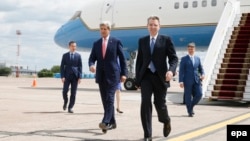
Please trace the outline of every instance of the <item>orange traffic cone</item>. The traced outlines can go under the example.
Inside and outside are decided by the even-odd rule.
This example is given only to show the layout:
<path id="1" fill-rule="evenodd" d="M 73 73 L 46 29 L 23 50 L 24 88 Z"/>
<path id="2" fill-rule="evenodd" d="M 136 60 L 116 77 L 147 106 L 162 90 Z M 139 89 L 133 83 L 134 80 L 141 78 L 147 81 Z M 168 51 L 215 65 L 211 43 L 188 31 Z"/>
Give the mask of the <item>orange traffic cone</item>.
<path id="1" fill-rule="evenodd" d="M 37 86 L 36 77 L 34 77 L 32 85 L 32 87 L 36 87 Z"/>

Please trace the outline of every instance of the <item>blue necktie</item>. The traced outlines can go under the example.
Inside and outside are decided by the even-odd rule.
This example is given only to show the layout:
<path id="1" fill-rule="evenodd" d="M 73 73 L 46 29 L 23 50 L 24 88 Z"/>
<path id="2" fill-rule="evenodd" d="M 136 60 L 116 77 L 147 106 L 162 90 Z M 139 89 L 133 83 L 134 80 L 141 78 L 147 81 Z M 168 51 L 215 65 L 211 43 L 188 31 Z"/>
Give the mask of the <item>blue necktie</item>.
<path id="1" fill-rule="evenodd" d="M 72 52 L 70 55 L 70 60 L 74 60 L 74 54 Z"/>
<path id="2" fill-rule="evenodd" d="M 151 41 L 150 46 L 151 54 L 152 56 L 155 42 L 154 40 L 156 39 L 152 38 Z M 149 67 L 152 73 L 153 71 L 153 74 L 156 70 L 154 65 L 151 59 L 149 66 Z"/>
<path id="3" fill-rule="evenodd" d="M 194 67 L 194 62 L 195 64 L 194 60 L 194 56 L 191 56 L 191 60 Z"/>

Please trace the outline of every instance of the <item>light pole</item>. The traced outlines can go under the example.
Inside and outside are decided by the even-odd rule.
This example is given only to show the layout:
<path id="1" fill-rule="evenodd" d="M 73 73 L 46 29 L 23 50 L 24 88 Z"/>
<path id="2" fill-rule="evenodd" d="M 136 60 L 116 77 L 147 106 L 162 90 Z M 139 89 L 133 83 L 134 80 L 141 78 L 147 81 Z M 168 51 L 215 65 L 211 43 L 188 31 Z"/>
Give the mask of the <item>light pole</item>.
<path id="1" fill-rule="evenodd" d="M 17 63 L 19 63 L 20 49 L 20 41 L 21 31 L 20 30 L 16 30 L 16 34 L 18 37 L 17 51 L 17 60 L 16 73 L 16 77 L 19 77 L 19 64 Z"/>

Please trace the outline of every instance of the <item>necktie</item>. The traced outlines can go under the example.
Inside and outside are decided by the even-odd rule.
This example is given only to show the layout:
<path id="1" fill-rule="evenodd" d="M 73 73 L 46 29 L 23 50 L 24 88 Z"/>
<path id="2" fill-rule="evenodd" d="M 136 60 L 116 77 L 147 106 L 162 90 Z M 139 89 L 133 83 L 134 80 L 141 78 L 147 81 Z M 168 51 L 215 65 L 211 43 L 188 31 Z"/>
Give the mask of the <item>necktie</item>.
<path id="1" fill-rule="evenodd" d="M 151 41 L 150 45 L 151 53 L 152 55 L 154 47 L 155 42 L 154 44 L 154 38 L 152 38 Z"/>
<path id="2" fill-rule="evenodd" d="M 74 60 L 74 54 L 72 52 L 70 55 L 70 60 Z"/>
<path id="3" fill-rule="evenodd" d="M 106 50 L 106 40 L 107 39 L 103 38 L 102 47 L 102 54 L 103 58 L 105 58 Z"/>
<path id="4" fill-rule="evenodd" d="M 151 55 L 153 52 L 155 41 L 154 40 L 156 39 L 152 38 L 151 41 L 150 45 Z M 151 59 L 149 66 L 149 67 L 152 73 L 153 71 L 153 74 L 156 70 L 154 65 Z"/>
<path id="5" fill-rule="evenodd" d="M 194 60 L 194 56 L 191 56 L 191 60 L 194 67 L 194 62 L 195 64 Z"/>

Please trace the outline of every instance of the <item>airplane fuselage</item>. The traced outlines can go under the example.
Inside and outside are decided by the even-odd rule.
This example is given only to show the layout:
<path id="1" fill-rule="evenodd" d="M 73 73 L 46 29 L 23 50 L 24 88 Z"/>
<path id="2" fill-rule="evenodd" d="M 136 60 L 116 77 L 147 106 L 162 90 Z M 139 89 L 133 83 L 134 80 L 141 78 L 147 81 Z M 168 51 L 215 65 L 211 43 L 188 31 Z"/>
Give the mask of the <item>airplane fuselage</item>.
<path id="1" fill-rule="evenodd" d="M 160 34 L 164 34 L 170 36 L 174 43 L 175 47 L 185 47 L 190 42 L 195 42 L 198 47 L 207 47 L 209 44 L 225 4 L 225 0 L 193 0 L 189 1 L 183 0 L 140 0 L 132 1 L 134 0 L 97 0 L 86 3 L 81 11 L 79 11 L 65 24 L 58 30 L 55 36 L 55 42 L 62 47 L 67 47 L 69 40 L 75 40 L 81 50 L 91 50 L 94 41 L 100 38 L 99 27 L 99 23 L 104 20 L 108 20 L 112 23 L 111 36 L 114 36 L 118 38 L 122 41 L 125 51 L 132 52 L 137 49 L 138 39 L 143 36 L 148 35 L 147 24 L 147 18 L 152 15 L 157 15 L 160 19 L 161 28 L 160 30 Z"/>

